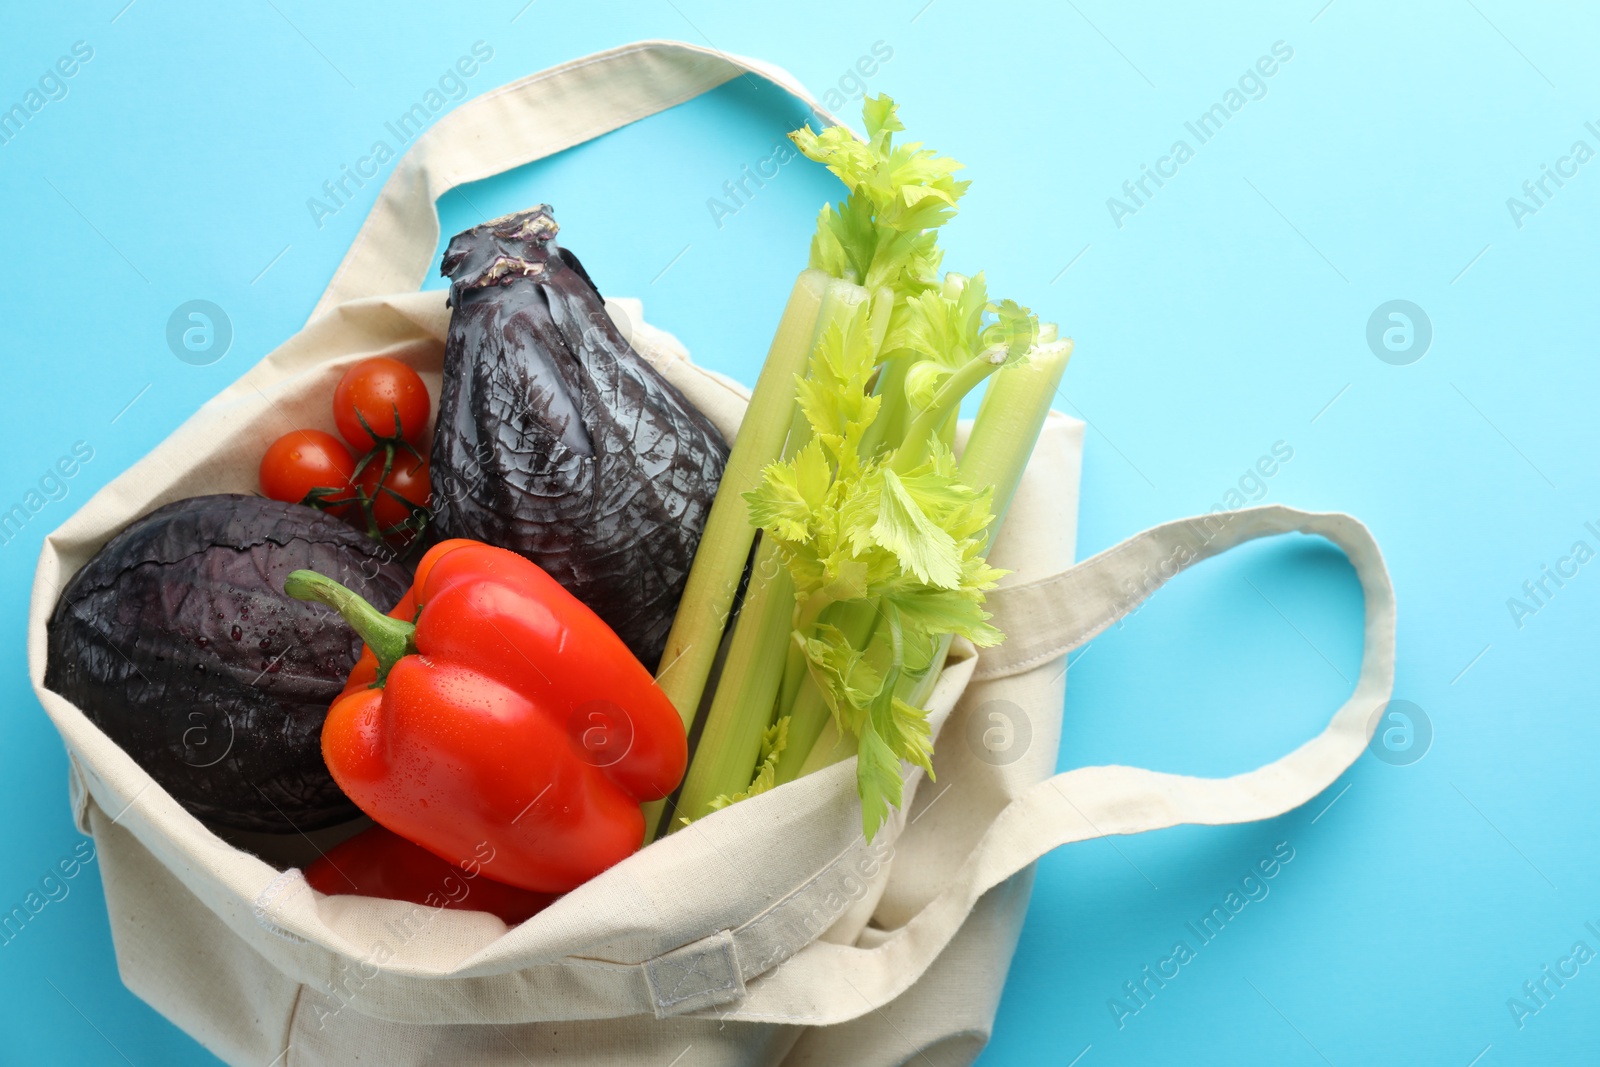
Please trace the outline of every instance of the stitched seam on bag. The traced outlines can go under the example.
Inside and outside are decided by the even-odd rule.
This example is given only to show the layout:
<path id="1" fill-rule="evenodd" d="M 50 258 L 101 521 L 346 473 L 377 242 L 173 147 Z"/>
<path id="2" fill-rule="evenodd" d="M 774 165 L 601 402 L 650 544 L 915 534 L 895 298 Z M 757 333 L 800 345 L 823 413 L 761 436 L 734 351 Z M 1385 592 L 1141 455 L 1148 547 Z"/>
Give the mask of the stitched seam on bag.
<path id="1" fill-rule="evenodd" d="M 986 681 L 1000 679 L 1030 672 L 1047 662 L 1059 658 L 1071 650 L 1076 645 L 1070 641 L 1054 645 L 1048 651 L 1018 661 L 1002 663 L 987 670 L 981 669 L 974 671 L 973 681 Z"/>
<path id="2" fill-rule="evenodd" d="M 831 1017 L 811 1013 L 775 1012 L 757 1012 L 740 1009 L 736 1012 L 730 1011 L 717 1013 L 716 1017 L 725 1019 L 736 1016 L 740 1019 L 767 1019 L 806 1024 L 827 1025 L 834 1021 Z"/>
<path id="3" fill-rule="evenodd" d="M 696 1017 L 716 1018 L 724 1022 L 729 1020 L 740 1021 L 748 1019 L 763 1019 L 794 1023 L 826 1026 L 839 1024 L 850 1019 L 841 1020 L 837 1014 L 831 1016 L 812 1013 L 782 1012 L 761 1012 L 740 1008 L 715 1012 L 707 1011 L 690 1013 Z M 880 1003 L 874 1003 L 862 993 L 862 999 L 868 1003 L 870 1011 L 881 1012 L 884 1006 L 906 992 L 911 987 L 907 984 Z M 1036 869 L 1037 858 L 1014 871 L 989 889 L 991 890 L 1008 883 L 1030 868 Z M 888 946 L 894 943 L 893 938 L 874 948 L 860 950 L 864 955 L 883 957 Z M 972 857 L 983 847 L 984 840 L 988 837 L 988 833 L 963 857 L 960 867 L 963 868 L 972 861 Z M 928 961 L 928 967 L 945 951 L 954 938 L 953 933 L 936 952 L 934 957 Z M 1005 813 L 1013 808 L 1018 801 L 1014 800 L 991 822 L 990 831 Z M 971 917 L 970 910 L 963 915 L 957 928 L 957 933 Z M 859 1018 L 869 1013 L 864 1011 L 851 1018 Z M 948 890 L 948 884 L 945 889 L 940 891 L 940 897 Z M 895 932 L 896 938 L 904 930 L 903 926 L 900 931 Z M 920 973 L 914 981 L 922 979 Z M 760 985 L 759 978 L 754 985 Z M 1055 787 L 1059 794 L 1059 786 Z"/>
<path id="4" fill-rule="evenodd" d="M 865 837 L 859 837 L 838 853 L 812 876 L 762 912 L 733 931 L 734 936 L 743 935 L 747 938 L 760 936 L 763 929 L 784 916 L 798 901 L 803 904 L 805 897 L 855 854 L 865 852 L 867 848 L 859 848 Z M 829 927 L 825 926 L 793 946 L 787 939 L 773 938 L 780 941 L 779 948 L 751 964 L 750 976 L 763 974 L 799 953 L 818 940 Z M 873 876 L 862 875 L 863 881 L 870 881 Z M 806 929 L 804 922 L 797 924 L 799 929 Z"/>
<path id="5" fill-rule="evenodd" d="M 1161 579 L 1157 586 L 1132 602 L 1128 608 L 1107 618 L 1066 634 L 1043 652 L 1017 661 L 1003 662 L 993 668 L 985 669 L 980 666 L 974 673 L 974 680 L 994 680 L 1028 672 L 1044 662 L 1057 658 L 1106 631 L 1129 614 L 1135 606 L 1141 605 L 1167 584 L 1168 579 Z M 1069 571 L 1057 578 L 1064 580 Z"/>
<path id="6" fill-rule="evenodd" d="M 1158 577 L 1158 584 L 1135 600 L 1127 610 L 1068 634 L 1044 652 L 1016 662 L 1004 662 L 986 671 L 981 665 L 974 673 L 974 680 L 993 680 L 1023 673 L 1078 646 L 1102 633 L 1128 614 L 1134 606 L 1144 603 L 1172 579 Z M 1189 517 L 1136 534 L 1121 544 L 1053 576 L 1010 588 L 1019 590 L 1048 591 L 1048 587 L 1056 583 L 1064 584 L 1073 575 L 1103 566 L 1122 554 L 1160 539 L 1143 536 L 1165 527 L 1174 533 L 1191 531 L 1195 522 L 1203 522 L 1206 517 Z M 1267 535 L 1274 536 L 1292 532 L 1305 532 L 1302 524 Z M 1259 509 L 1247 508 L 1221 514 L 1236 517 Z M 1228 549 L 1222 548 L 1206 557 L 1213 558 Z M 1253 537 L 1230 546 L 1235 547 L 1259 538 Z M 1275 509 L 1283 505 L 1268 505 Z"/>
<path id="7" fill-rule="evenodd" d="M 510 974 L 520 974 L 533 972 L 545 967 L 556 967 L 605 971 L 614 974 L 633 971 L 657 957 L 641 961 L 626 962 L 577 957 L 563 957 L 537 962 L 512 970 L 476 976 L 485 979 L 500 977 Z"/>
<path id="8" fill-rule="evenodd" d="M 301 883 L 298 888 L 307 888 L 299 868 L 290 868 L 274 877 L 257 896 L 253 903 L 252 912 L 256 923 L 265 931 L 293 944 L 302 946 L 310 943 L 307 939 L 286 929 L 271 916 L 271 912 L 285 888 L 297 881 Z"/>
<path id="9" fill-rule="evenodd" d="M 718 59 L 740 69 L 718 85 L 747 73 L 756 75 L 802 100 L 810 96 L 810 91 L 802 86 L 798 89 L 793 89 L 738 61 L 730 55 L 681 42 L 656 40 L 633 44 L 619 51 L 586 57 L 496 88 L 477 99 L 486 100 L 519 91 L 554 77 L 570 74 L 594 65 L 620 60 L 635 54 L 660 52 L 663 45 L 689 52 L 705 60 Z M 667 110 L 693 96 L 680 99 L 660 110 Z M 699 95 L 711 90 L 700 90 Z"/>
<path id="10" fill-rule="evenodd" d="M 841 863 L 851 853 L 856 850 L 859 843 L 865 840 L 864 836 L 860 836 L 838 852 L 811 876 L 777 901 L 735 929 L 736 934 L 753 928 L 810 888 Z"/>
<path id="11" fill-rule="evenodd" d="M 1146 544 L 1148 540 L 1145 535 L 1163 528 L 1159 526 L 1134 535 L 1125 541 L 1056 574 L 1029 582 L 996 590 L 994 595 L 1002 598 L 1013 590 L 1022 591 L 1047 590 L 1050 586 L 1065 582 L 1070 578 L 1109 563 L 1120 556 Z M 1164 585 L 1167 579 L 1162 579 L 1160 584 Z M 1176 520 L 1185 523 L 1193 520 Z"/>
<path id="12" fill-rule="evenodd" d="M 1051 645 L 1046 651 L 1015 662 L 1004 661 L 995 667 L 985 669 L 982 665 L 983 654 L 979 654 L 979 665 L 974 672 L 974 680 L 993 680 L 1027 672 L 1043 662 L 1056 658 L 1101 633 L 1127 615 L 1128 611 L 1123 612 L 1070 633 Z M 1087 573 L 1091 566 L 1096 569 L 1109 563 L 1118 556 L 1146 543 L 1140 535 L 1136 535 L 1127 541 L 1049 578 L 1013 588 L 1047 592 L 1051 584 L 1067 585 L 1068 579 L 1081 572 Z M 1141 604 L 1167 583 L 1167 579 L 1161 579 L 1159 584 L 1133 603 Z"/>
<path id="13" fill-rule="evenodd" d="M 768 907 L 730 932 L 733 937 L 754 929 L 823 878 L 858 849 L 860 838 L 845 847 L 802 884 Z M 647 966 L 688 946 L 683 945 L 643 961 L 627 962 L 572 956 L 542 962 L 534 966 L 576 967 L 615 972 L 619 969 L 631 970 L 642 965 Z M 797 952 L 817 939 L 811 938 L 793 951 Z M 773 961 L 766 969 L 780 961 Z"/>

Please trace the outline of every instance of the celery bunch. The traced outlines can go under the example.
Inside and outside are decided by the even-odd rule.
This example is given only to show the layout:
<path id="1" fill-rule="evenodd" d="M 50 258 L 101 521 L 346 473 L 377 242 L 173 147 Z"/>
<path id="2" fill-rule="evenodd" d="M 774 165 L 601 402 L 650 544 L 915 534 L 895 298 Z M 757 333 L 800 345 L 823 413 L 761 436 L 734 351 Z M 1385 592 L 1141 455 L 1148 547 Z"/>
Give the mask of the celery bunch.
<path id="1" fill-rule="evenodd" d="M 915 144 L 893 144 L 902 129 L 893 101 L 881 96 L 865 101 L 866 143 L 839 127 L 790 134 L 802 153 L 828 167 L 850 190 L 842 203 L 821 209 L 807 272 L 802 272 L 746 415 L 668 646 L 668 656 L 698 653 L 693 670 L 677 673 L 666 659 L 659 677 L 686 720 L 693 723 L 723 626 L 705 608 L 728 608 L 756 530 L 762 534 L 748 588 L 677 808 L 680 824 L 795 778 L 828 727 L 854 745 L 829 747 L 828 757 L 856 754 L 864 833 L 870 838 L 901 800 L 904 762 L 931 771 L 932 738 L 923 704 L 954 634 L 983 647 L 1002 640 L 981 603 L 1002 573 L 987 565 L 985 552 L 1027 459 L 1071 346 L 1014 301 L 991 302 L 982 276 L 940 275 L 936 229 L 953 217 L 968 183 L 953 179 L 960 164 Z M 967 453 L 958 464 L 951 448 L 962 397 L 998 372 L 991 394 L 1008 398 L 1002 409 L 984 403 Z M 733 494 L 746 509 L 742 531 L 731 520 Z"/>

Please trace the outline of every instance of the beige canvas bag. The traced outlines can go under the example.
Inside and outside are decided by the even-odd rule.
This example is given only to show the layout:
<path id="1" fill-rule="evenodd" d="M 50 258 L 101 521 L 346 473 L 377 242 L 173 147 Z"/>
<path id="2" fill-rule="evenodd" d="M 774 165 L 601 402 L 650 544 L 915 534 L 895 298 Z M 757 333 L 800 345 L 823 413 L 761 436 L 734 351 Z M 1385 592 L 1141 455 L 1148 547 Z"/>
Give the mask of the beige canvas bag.
<path id="1" fill-rule="evenodd" d="M 261 446 L 290 427 L 322 424 L 330 391 L 345 366 L 378 352 L 398 355 L 423 371 L 436 395 L 448 316 L 442 291 L 417 292 L 439 238 L 433 203 L 444 191 L 569 147 L 751 72 L 816 105 L 785 71 L 689 45 L 650 41 L 589 57 L 507 85 L 449 113 L 402 159 L 308 325 L 192 417 L 155 451 L 108 485 L 44 542 L 28 623 L 31 679 L 70 754 L 70 797 L 78 827 L 95 838 L 120 973 L 132 990 L 230 1064 L 574 1064 L 968 1064 L 985 1043 L 1026 908 L 1034 860 L 1060 844 L 1187 823 L 1224 824 L 1274 817 L 1312 799 L 1358 758 L 1393 684 L 1394 601 L 1385 565 L 1369 532 L 1351 517 L 1266 506 L 1166 523 L 1073 566 L 1081 423 L 1050 417 L 992 557 L 1015 572 L 989 602 L 1009 641 L 980 655 L 958 644 L 933 695 L 937 783 L 912 776 L 907 808 L 869 844 L 861 837 L 852 760 L 722 811 L 645 849 L 512 930 L 487 913 L 435 910 L 379 899 L 320 896 L 295 867 L 315 855 L 308 839 L 225 840 L 196 821 L 70 703 L 43 688 L 46 620 L 64 583 L 117 529 L 163 503 L 201 493 L 253 491 Z M 1108 765 L 1054 775 L 1068 652 L 1111 626 L 1179 570 L 1248 540 L 1291 531 L 1327 537 L 1349 555 L 1365 592 L 1365 650 L 1356 690 L 1318 737 L 1250 774 L 1213 781 Z M 736 384 L 692 365 L 675 339 L 646 325 L 636 301 L 609 305 L 635 345 L 732 438 L 747 394 Z"/>

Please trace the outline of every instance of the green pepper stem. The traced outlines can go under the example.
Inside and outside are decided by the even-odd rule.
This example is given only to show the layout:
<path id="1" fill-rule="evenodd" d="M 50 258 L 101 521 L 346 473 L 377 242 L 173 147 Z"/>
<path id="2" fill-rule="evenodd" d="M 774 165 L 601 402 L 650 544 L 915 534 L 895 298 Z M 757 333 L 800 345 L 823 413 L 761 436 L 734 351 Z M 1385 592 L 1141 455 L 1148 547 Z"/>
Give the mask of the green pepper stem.
<path id="1" fill-rule="evenodd" d="M 336 581 L 312 570 L 301 569 L 291 572 L 286 578 L 284 588 L 288 595 L 297 599 L 322 603 L 338 612 L 372 650 L 378 662 L 378 670 L 374 688 L 381 688 L 386 681 L 389 671 L 400 658 L 417 651 L 414 637 L 416 628 L 414 624 L 385 615 L 359 595 Z"/>

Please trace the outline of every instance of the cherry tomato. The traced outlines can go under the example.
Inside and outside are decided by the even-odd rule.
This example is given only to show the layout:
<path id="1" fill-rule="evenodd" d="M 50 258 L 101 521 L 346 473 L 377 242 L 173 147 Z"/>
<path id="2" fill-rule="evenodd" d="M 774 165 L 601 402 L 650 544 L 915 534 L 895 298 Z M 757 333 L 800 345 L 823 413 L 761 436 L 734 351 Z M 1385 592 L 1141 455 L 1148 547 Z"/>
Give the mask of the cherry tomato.
<path id="1" fill-rule="evenodd" d="M 335 390 L 333 400 L 334 417 L 338 430 L 357 453 L 365 453 L 375 446 L 374 435 L 393 440 L 397 435 L 413 445 L 419 442 L 426 428 L 430 411 L 430 401 L 426 386 L 416 371 L 391 357 L 374 357 L 358 363 L 345 372 Z M 362 426 L 363 419 L 372 432 Z"/>
<path id="2" fill-rule="evenodd" d="M 294 430 L 273 442 L 262 458 L 259 474 L 262 491 L 268 498 L 298 504 L 315 488 L 330 488 L 338 490 L 340 496 L 350 494 L 355 461 L 346 445 L 332 434 L 318 430 Z"/>
<path id="3" fill-rule="evenodd" d="M 383 455 L 375 455 L 356 478 L 356 486 L 373 500 L 373 516 L 380 530 L 388 530 L 410 518 L 411 510 L 395 494 L 416 505 L 426 505 L 430 495 L 429 465 L 427 459 L 418 459 L 407 452 L 397 449 L 388 475 L 380 489 L 378 484 L 383 468 Z"/>

